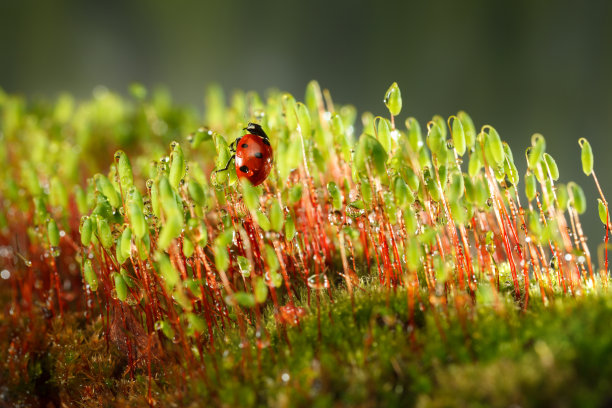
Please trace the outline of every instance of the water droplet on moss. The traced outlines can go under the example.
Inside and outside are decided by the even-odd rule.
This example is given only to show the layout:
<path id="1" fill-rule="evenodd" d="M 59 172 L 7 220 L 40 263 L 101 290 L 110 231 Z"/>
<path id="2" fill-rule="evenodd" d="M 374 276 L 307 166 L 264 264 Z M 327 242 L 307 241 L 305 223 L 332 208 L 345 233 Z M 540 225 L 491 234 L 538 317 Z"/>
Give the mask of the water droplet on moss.
<path id="1" fill-rule="evenodd" d="M 318 290 L 322 290 L 330 287 L 329 286 L 329 281 L 326 275 L 321 273 L 322 274 L 314 274 L 309 277 L 307 281 L 308 286 L 313 289 Z"/>

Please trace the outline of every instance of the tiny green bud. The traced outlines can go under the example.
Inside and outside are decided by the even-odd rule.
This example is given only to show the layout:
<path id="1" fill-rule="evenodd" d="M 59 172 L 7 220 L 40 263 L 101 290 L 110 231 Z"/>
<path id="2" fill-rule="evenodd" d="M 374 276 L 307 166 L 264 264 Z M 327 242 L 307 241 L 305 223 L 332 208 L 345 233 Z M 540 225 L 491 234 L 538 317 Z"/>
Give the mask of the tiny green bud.
<path id="1" fill-rule="evenodd" d="M 579 139 L 579 143 L 581 147 L 581 158 L 583 171 L 588 177 L 593 171 L 594 157 L 591 144 L 584 138 Z"/>
<path id="2" fill-rule="evenodd" d="M 190 180 L 188 184 L 188 188 L 189 194 L 193 201 L 197 204 L 201 206 L 205 206 L 206 202 L 206 196 L 202 187 L 201 184 L 194 180 Z"/>
<path id="3" fill-rule="evenodd" d="M 113 239 L 111 230 L 109 225 L 106 219 L 99 217 L 97 224 L 98 235 L 103 247 L 107 249 L 113 245 Z"/>
<path id="4" fill-rule="evenodd" d="M 255 300 L 257 303 L 261 303 L 265 302 L 266 299 L 268 294 L 268 289 L 263 278 L 259 275 L 256 279 L 254 287 L 254 294 Z"/>
<path id="5" fill-rule="evenodd" d="M 242 179 L 241 183 L 243 195 L 243 200 L 245 204 L 250 211 L 256 211 L 259 207 L 259 201 L 260 189 L 254 186 L 246 179 Z"/>
<path id="6" fill-rule="evenodd" d="M 147 233 L 148 225 L 142 210 L 135 202 L 130 203 L 128 208 L 129 210 L 129 219 L 135 235 L 139 238 L 141 238 Z"/>
<path id="7" fill-rule="evenodd" d="M 464 179 L 462 173 L 457 172 L 452 175 L 451 180 L 448 191 L 447 198 L 449 202 L 453 202 L 459 199 L 463 195 L 464 191 Z"/>
<path id="8" fill-rule="evenodd" d="M 329 192 L 333 208 L 336 210 L 340 210 L 342 207 L 342 194 L 340 190 L 335 182 L 332 181 L 327 184 L 328 193 Z"/>
<path id="9" fill-rule="evenodd" d="M 264 256 L 269 269 L 270 274 L 274 274 L 278 270 L 280 266 L 279 261 L 275 252 L 272 246 L 265 244 L 264 252 Z"/>
<path id="10" fill-rule="evenodd" d="M 567 209 L 569 198 L 569 197 L 566 185 L 562 184 L 561 184 L 557 186 L 557 188 L 556 195 L 559 209 L 563 212 Z"/>
<path id="11" fill-rule="evenodd" d="M 461 121 L 456 117 L 452 117 L 453 123 L 452 121 L 451 134 L 452 138 L 454 147 L 457 152 L 459 156 L 463 156 L 466 150 L 466 144 L 465 133 Z"/>
<path id="12" fill-rule="evenodd" d="M 411 117 L 407 119 L 405 123 L 408 133 L 407 135 L 410 146 L 414 152 L 418 152 L 421 148 L 423 146 L 423 142 L 421 129 L 419 123 L 416 119 Z"/>
<path id="13" fill-rule="evenodd" d="M 183 220 L 181 215 L 175 212 L 171 212 L 168 216 L 159 234 L 159 237 L 157 243 L 158 249 L 162 250 L 166 250 L 170 245 L 173 239 L 177 238 L 182 232 L 183 224 Z"/>
<path id="14" fill-rule="evenodd" d="M 393 140 L 391 136 L 391 124 L 387 119 L 383 118 L 379 118 L 378 122 L 377 131 L 376 135 L 378 140 L 383 147 L 385 149 L 386 153 L 390 153 L 392 149 Z"/>
<path id="15" fill-rule="evenodd" d="M 529 168 L 533 170 L 535 169 L 542 159 L 546 147 L 546 143 L 544 137 L 540 134 L 537 133 L 532 136 L 532 146 L 530 149 L 528 160 Z"/>
<path id="16" fill-rule="evenodd" d="M 289 191 L 289 195 L 288 200 L 289 198 L 289 203 L 293 205 L 300 201 L 300 200 L 302 196 L 302 185 L 300 184 L 295 184 Z"/>
<path id="17" fill-rule="evenodd" d="M 525 176 L 525 190 L 526 196 L 529 201 L 531 201 L 536 198 L 537 190 L 536 179 L 533 173 L 529 171 L 528 171 Z"/>
<path id="18" fill-rule="evenodd" d="M 287 241 L 291 241 L 295 235 L 296 231 L 295 223 L 293 218 L 290 214 L 285 221 L 285 226 L 284 230 L 285 238 Z"/>
<path id="19" fill-rule="evenodd" d="M 255 306 L 256 302 L 255 298 L 253 294 L 240 291 L 236 292 L 234 292 L 233 297 L 233 298 L 239 306 L 245 307 L 247 308 L 251 308 Z"/>
<path id="20" fill-rule="evenodd" d="M 115 291 L 116 289 L 117 298 L 121 301 L 125 301 L 127 298 L 128 292 L 128 288 L 126 283 L 121 273 L 114 273 Z"/>
<path id="21" fill-rule="evenodd" d="M 59 246 L 60 237 L 58 228 L 56 222 L 52 219 L 48 221 L 47 229 L 49 242 L 50 246 L 55 247 Z"/>
<path id="22" fill-rule="evenodd" d="M 83 274 L 85 282 L 89 285 L 90 290 L 94 292 L 98 289 L 98 281 L 97 276 L 93 269 L 91 259 L 86 259 L 83 266 Z"/>
<path id="23" fill-rule="evenodd" d="M 555 181 L 558 180 L 559 176 L 559 171 L 556 163 L 553 157 L 547 153 L 544 153 L 543 157 L 548 167 L 548 171 L 550 172 L 550 176 L 554 182 Z"/>
<path id="24" fill-rule="evenodd" d="M 578 184 L 572 182 L 568 184 L 568 189 L 569 187 L 571 192 L 572 198 L 572 204 L 574 208 L 579 214 L 583 214 L 586 210 L 586 198 L 582 189 Z"/>
<path id="25" fill-rule="evenodd" d="M 278 201 L 274 201 L 271 206 L 269 211 L 270 217 L 270 226 L 273 231 L 280 232 L 282 229 L 284 221 L 284 217 L 282 209 Z"/>
<path id="26" fill-rule="evenodd" d="M 185 175 L 185 161 L 183 152 L 180 146 L 176 141 L 171 144 L 172 148 L 171 159 L 169 176 L 168 177 L 171 185 L 176 191 L 180 186 L 180 182 Z"/>
<path id="27" fill-rule="evenodd" d="M 608 209 L 607 204 L 602 201 L 602 200 L 598 198 L 598 211 L 600 219 L 604 225 L 608 225 Z"/>
<path id="28" fill-rule="evenodd" d="M 389 88 L 386 93 L 384 98 L 384 102 L 392 116 L 396 116 L 400 113 L 402 106 L 402 102 L 401 93 L 399 87 L 395 81 Z"/>
<path id="29" fill-rule="evenodd" d="M 117 169 L 119 177 L 121 187 L 123 192 L 126 193 L 133 184 L 133 178 L 132 169 L 131 165 L 127 156 L 123 151 L 120 150 L 115 153 L 114 157 L 117 164 Z"/>
<path id="30" fill-rule="evenodd" d="M 303 103 L 299 102 L 297 105 L 297 117 L 302 135 L 305 137 L 309 137 L 311 133 L 311 121 L 310 114 L 307 107 Z"/>
<path id="31" fill-rule="evenodd" d="M 270 221 L 266 215 L 260 210 L 257 210 L 253 213 L 255 214 L 255 218 L 259 226 L 265 231 L 269 231 L 271 227 L 271 225 Z"/>
<path id="32" fill-rule="evenodd" d="M 121 236 L 120 242 L 120 246 L 121 254 L 124 259 L 128 259 L 130 257 L 131 253 L 131 244 L 132 232 L 130 227 L 126 227 Z"/>
<path id="33" fill-rule="evenodd" d="M 93 177 L 95 177 L 97 183 L 97 187 L 100 192 L 105 196 L 110 204 L 114 208 L 119 208 L 121 205 L 121 199 L 119 194 L 113 185 L 106 176 L 101 174 L 97 174 Z"/>
<path id="34" fill-rule="evenodd" d="M 489 131 L 486 138 L 485 145 L 485 149 L 489 151 L 495 163 L 487 163 L 491 166 L 495 165 L 498 166 L 502 165 L 505 157 L 503 146 L 502 142 L 498 133 L 493 127 L 487 125 Z"/>
<path id="35" fill-rule="evenodd" d="M 183 241 L 183 253 L 186 258 L 190 258 L 193 254 L 195 250 L 193 242 L 188 238 L 184 236 Z"/>
<path id="36" fill-rule="evenodd" d="M 171 263 L 167 255 L 162 253 L 158 253 L 156 260 L 157 260 L 158 271 L 163 279 L 167 288 L 170 290 L 176 286 L 180 279 L 180 276 L 178 272 Z"/>
<path id="37" fill-rule="evenodd" d="M 91 241 L 92 233 L 92 223 L 90 218 L 86 216 L 84 216 L 81 223 L 80 230 L 81 241 L 82 245 L 86 247 L 90 245 Z"/>

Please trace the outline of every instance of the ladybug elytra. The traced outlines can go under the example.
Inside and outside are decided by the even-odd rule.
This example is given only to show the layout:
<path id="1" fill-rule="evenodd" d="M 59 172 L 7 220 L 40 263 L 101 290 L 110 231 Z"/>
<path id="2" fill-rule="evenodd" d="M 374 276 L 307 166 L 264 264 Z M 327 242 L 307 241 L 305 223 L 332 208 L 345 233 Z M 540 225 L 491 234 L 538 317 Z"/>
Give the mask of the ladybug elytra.
<path id="1" fill-rule="evenodd" d="M 267 177 L 271 171 L 273 160 L 273 151 L 268 137 L 259 124 L 249 123 L 245 129 L 248 133 L 232 142 L 230 145 L 230 151 L 234 153 L 224 168 L 216 171 L 226 171 L 229 167 L 233 159 L 235 163 L 236 172 L 239 178 L 246 178 L 255 186 L 261 184 Z"/>

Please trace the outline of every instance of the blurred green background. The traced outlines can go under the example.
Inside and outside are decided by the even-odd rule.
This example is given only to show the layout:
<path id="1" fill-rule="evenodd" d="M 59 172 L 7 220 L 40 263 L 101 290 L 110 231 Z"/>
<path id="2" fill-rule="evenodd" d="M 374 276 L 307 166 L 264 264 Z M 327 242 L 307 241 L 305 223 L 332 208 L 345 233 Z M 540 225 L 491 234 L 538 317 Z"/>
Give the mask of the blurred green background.
<path id="1" fill-rule="evenodd" d="M 563 183 L 573 179 L 581 184 L 591 199 L 584 220 L 593 252 L 604 233 L 597 216 L 594 184 L 581 173 L 578 137 L 588 137 L 596 155 L 595 167 L 605 192 L 612 194 L 612 160 L 608 159 L 612 144 L 612 1 L 589 1 L 371 1 L 169 1 L 149 0 L 103 1 L 61 0 L 52 1 L 3 0 L 0 4 L 0 85 L 7 92 L 52 97 L 65 90 L 86 98 L 97 84 L 126 93 L 128 84 L 136 80 L 146 85 L 165 84 L 179 102 L 196 103 L 201 109 L 205 85 L 217 81 L 229 91 L 236 88 L 263 91 L 271 86 L 292 92 L 301 98 L 308 80 L 316 79 L 329 90 L 337 103 L 352 103 L 360 110 L 386 114 L 381 98 L 389 85 L 397 80 L 403 93 L 404 107 L 401 117 L 415 116 L 423 123 L 436 113 L 446 116 L 464 108 L 479 126 L 487 122 L 496 127 L 518 156 L 526 148 L 533 132 L 540 132 L 547 138 L 548 150 L 558 162 Z M 516 160 L 520 170 L 524 171 L 524 160 Z"/>

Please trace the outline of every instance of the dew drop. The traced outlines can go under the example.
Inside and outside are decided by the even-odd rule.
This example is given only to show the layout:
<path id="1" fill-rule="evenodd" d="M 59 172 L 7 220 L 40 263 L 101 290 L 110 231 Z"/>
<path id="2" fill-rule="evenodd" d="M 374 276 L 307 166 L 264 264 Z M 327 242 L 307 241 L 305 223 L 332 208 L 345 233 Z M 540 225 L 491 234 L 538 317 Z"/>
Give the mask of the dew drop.
<path id="1" fill-rule="evenodd" d="M 309 277 L 307 281 L 308 286 L 313 289 L 318 290 L 322 290 L 330 287 L 329 282 L 329 281 L 326 275 L 322 273 L 320 274 L 314 274 Z"/>

